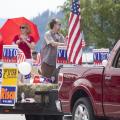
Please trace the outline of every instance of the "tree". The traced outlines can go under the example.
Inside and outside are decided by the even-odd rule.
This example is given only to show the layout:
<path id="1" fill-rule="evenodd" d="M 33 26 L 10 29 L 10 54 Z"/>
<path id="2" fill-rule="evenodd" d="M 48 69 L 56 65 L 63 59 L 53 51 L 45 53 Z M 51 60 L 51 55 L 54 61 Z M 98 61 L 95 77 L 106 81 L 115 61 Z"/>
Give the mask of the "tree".
<path id="1" fill-rule="evenodd" d="M 68 34 L 68 24 L 70 12 L 70 8 L 71 0 L 66 0 L 63 5 L 64 6 L 58 6 L 63 13 L 64 11 L 64 17 L 65 18 L 61 19 L 62 23 L 62 27 L 61 31 L 64 36 L 67 36 Z"/>
<path id="2" fill-rule="evenodd" d="M 57 12 L 53 12 L 51 11 L 47 10 L 45 11 L 41 14 L 40 14 L 32 19 L 33 22 L 37 25 L 40 35 L 40 40 L 37 44 L 36 46 L 36 50 L 39 52 L 41 49 L 43 45 L 44 39 L 44 35 L 48 28 L 48 23 L 49 23 L 51 19 L 56 17 L 57 18 L 62 19 L 64 16 L 63 12 L 60 11 L 56 13 Z"/>
<path id="3" fill-rule="evenodd" d="M 120 13 L 119 15 L 120 8 L 120 4 L 119 0 L 84 0 L 80 0 L 81 6 L 81 14 L 82 18 L 81 25 L 84 32 L 85 40 L 86 40 L 88 45 L 95 44 L 98 48 L 105 47 L 112 47 L 116 40 L 117 41 L 120 37 Z M 65 12 L 65 18 L 63 23 L 67 21 L 68 21 L 69 17 L 68 18 L 70 11 L 70 0 L 66 0 L 65 4 L 61 7 L 64 12 Z M 65 28 L 68 29 L 68 26 Z"/>

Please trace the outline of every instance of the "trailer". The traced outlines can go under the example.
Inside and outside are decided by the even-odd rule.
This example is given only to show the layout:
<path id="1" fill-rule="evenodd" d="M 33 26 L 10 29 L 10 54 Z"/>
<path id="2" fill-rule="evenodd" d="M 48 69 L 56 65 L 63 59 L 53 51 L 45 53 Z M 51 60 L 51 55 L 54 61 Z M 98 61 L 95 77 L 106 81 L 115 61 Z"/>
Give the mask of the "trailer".
<path id="1" fill-rule="evenodd" d="M 3 48 L 3 58 L 1 63 L 0 64 L 0 114 L 25 114 L 25 116 L 26 120 L 62 120 L 63 114 L 61 106 L 61 104 L 58 98 L 58 84 L 56 83 L 50 83 L 48 79 L 46 78 L 39 78 L 42 77 L 38 75 L 39 79 L 39 83 L 30 83 L 31 79 L 29 78 L 31 78 L 30 74 L 26 75 L 22 75 L 26 78 L 23 79 L 26 79 L 25 83 L 19 83 L 18 75 L 19 77 L 17 58 L 18 60 L 18 46 L 14 45 L 4 45 Z M 24 66 L 23 69 L 26 73 L 27 67 L 27 66 Z M 42 82 L 40 81 L 41 79 L 42 81 Z M 33 79 L 32 82 L 34 81 Z M 29 84 L 28 82 L 29 80 Z"/>

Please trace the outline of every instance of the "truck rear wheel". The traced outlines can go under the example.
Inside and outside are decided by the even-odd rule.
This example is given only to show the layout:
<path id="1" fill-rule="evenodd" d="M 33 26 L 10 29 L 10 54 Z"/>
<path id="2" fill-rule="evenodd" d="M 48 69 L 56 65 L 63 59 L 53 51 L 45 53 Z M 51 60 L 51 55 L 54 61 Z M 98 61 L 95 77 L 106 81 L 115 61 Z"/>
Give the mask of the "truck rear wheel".
<path id="1" fill-rule="evenodd" d="M 72 120 L 95 120 L 95 118 L 92 106 L 90 100 L 87 98 L 81 98 L 77 100 L 73 108 L 72 116 Z"/>

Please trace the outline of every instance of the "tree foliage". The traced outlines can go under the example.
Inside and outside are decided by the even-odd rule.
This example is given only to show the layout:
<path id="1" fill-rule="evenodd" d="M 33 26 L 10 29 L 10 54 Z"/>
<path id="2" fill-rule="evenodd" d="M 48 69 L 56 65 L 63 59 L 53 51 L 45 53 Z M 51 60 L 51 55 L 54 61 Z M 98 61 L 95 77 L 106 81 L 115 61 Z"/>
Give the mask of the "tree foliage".
<path id="1" fill-rule="evenodd" d="M 112 47 L 116 40 L 117 41 L 120 37 L 120 4 L 119 0 L 80 0 L 81 12 L 82 19 L 81 22 L 81 26 L 84 32 L 85 39 L 87 43 L 87 45 L 90 45 L 95 44 L 98 48 L 105 47 Z M 66 29 L 66 35 L 67 33 L 68 27 L 66 24 L 69 18 L 70 10 L 70 1 L 72 0 L 66 0 L 66 1 L 62 7 L 60 8 L 64 11 L 65 15 L 65 19 L 63 21 L 65 31 Z"/>

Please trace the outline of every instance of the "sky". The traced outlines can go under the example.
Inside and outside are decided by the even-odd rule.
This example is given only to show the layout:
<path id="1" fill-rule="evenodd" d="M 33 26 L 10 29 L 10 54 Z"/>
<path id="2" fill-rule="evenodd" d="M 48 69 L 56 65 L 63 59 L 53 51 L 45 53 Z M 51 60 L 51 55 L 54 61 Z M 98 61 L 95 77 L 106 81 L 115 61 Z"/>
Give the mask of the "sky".
<path id="1" fill-rule="evenodd" d="M 58 11 L 57 6 L 62 5 L 63 5 L 63 4 L 65 0 L 0 0 L 0 18 L 12 18 L 24 16 L 24 17 L 29 18 L 29 19 L 34 17 L 38 15 L 38 14 L 43 12 L 48 9 L 52 11 L 57 11 L 57 9 Z"/>

